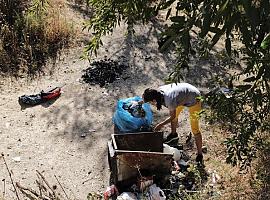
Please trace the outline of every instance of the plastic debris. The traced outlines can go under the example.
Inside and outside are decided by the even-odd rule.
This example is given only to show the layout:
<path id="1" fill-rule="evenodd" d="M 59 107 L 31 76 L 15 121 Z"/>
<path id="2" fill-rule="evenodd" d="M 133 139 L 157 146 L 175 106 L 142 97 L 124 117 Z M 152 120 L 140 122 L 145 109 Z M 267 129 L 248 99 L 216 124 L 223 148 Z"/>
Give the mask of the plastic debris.
<path id="1" fill-rule="evenodd" d="M 152 176 L 150 177 L 143 177 L 138 180 L 139 190 L 142 191 L 140 192 L 145 191 L 145 189 L 149 186 L 153 184 L 153 178 Z"/>
<path id="2" fill-rule="evenodd" d="M 118 190 L 115 185 L 110 185 L 112 186 L 107 187 L 106 191 L 104 193 L 104 198 L 105 200 L 109 200 L 109 198 L 115 195 L 118 195 L 119 194 Z"/>
<path id="3" fill-rule="evenodd" d="M 21 158 L 19 157 L 15 157 L 11 159 L 14 160 L 16 162 L 20 162 L 21 160 Z"/>
<path id="4" fill-rule="evenodd" d="M 137 199 L 136 195 L 130 192 L 124 192 L 120 194 L 117 198 L 117 200 L 137 200 Z"/>
<path id="5" fill-rule="evenodd" d="M 180 160 L 181 158 L 181 151 L 176 148 L 170 146 L 166 144 L 163 144 L 163 153 L 173 154 L 171 155 L 173 155 L 173 159 L 176 161 Z"/>
<path id="6" fill-rule="evenodd" d="M 189 164 L 185 161 L 182 159 L 176 162 L 178 163 L 178 164 L 181 169 L 181 170 L 186 171 L 189 166 Z"/>
<path id="7" fill-rule="evenodd" d="M 160 188 L 155 185 L 157 184 L 154 184 L 149 187 L 149 191 L 150 199 L 148 200 L 165 200 L 166 198 L 165 194 Z"/>

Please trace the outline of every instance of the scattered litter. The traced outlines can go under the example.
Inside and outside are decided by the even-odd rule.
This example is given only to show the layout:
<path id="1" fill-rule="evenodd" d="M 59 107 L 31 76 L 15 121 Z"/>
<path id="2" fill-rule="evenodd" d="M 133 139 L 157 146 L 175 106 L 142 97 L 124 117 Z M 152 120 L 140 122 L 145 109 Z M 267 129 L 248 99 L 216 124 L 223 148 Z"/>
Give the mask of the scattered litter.
<path id="1" fill-rule="evenodd" d="M 117 196 L 119 194 L 118 190 L 115 185 L 110 185 L 112 186 L 107 187 L 106 191 L 104 193 L 104 198 L 105 200 L 109 200 L 109 198 L 113 196 Z"/>
<path id="2" fill-rule="evenodd" d="M 139 189 L 141 192 L 145 191 L 145 189 L 149 186 L 153 184 L 153 176 L 149 176 L 151 177 L 141 177 L 138 182 L 139 188 Z"/>
<path id="3" fill-rule="evenodd" d="M 182 159 L 176 162 L 178 163 L 178 164 L 181 169 L 181 170 L 186 171 L 189 166 L 188 162 L 187 162 Z"/>
<path id="4" fill-rule="evenodd" d="M 178 171 L 181 169 L 177 162 L 175 161 L 173 162 L 175 170 Z"/>
<path id="5" fill-rule="evenodd" d="M 165 153 L 172 154 L 173 156 L 173 158 L 175 161 L 180 160 L 181 156 L 181 151 L 176 148 L 170 146 L 166 144 L 163 144 L 163 152 Z"/>
<path id="6" fill-rule="evenodd" d="M 164 193 L 160 188 L 155 185 L 157 184 L 154 184 L 150 186 L 149 189 L 149 196 L 148 200 L 165 200 L 166 198 L 166 197 Z"/>
<path id="7" fill-rule="evenodd" d="M 14 160 L 16 162 L 20 162 L 21 160 L 21 158 L 19 157 L 13 157 L 12 160 Z"/>
<path id="8" fill-rule="evenodd" d="M 89 131 L 90 133 L 95 132 L 97 131 L 94 129 L 89 129 Z"/>
<path id="9" fill-rule="evenodd" d="M 43 89 L 40 93 L 32 95 L 23 95 L 19 97 L 18 101 L 20 105 L 28 105 L 32 106 L 40 104 L 48 101 L 51 100 L 58 98 L 61 94 L 61 87 L 56 87 L 52 89 L 51 89 L 48 91 L 43 91 Z"/>
<path id="10" fill-rule="evenodd" d="M 221 178 L 214 169 L 214 173 L 213 171 L 211 178 L 211 182 L 210 186 L 212 186 L 216 185 L 216 184 Z"/>
<path id="11" fill-rule="evenodd" d="M 122 193 L 118 196 L 116 200 L 137 200 L 137 199 L 136 195 L 130 192 L 124 192 Z"/>

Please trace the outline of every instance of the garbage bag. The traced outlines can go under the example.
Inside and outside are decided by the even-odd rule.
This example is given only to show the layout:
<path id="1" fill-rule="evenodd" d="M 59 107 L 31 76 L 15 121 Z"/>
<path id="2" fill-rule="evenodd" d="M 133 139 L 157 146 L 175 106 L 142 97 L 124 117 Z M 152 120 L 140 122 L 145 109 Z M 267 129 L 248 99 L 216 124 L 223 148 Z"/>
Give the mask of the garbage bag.
<path id="1" fill-rule="evenodd" d="M 152 111 L 150 106 L 147 102 L 141 105 L 142 110 L 140 109 L 139 104 L 137 105 L 133 102 L 138 102 L 142 100 L 142 98 L 138 96 L 134 96 L 136 97 L 131 97 L 126 99 L 122 99 L 117 102 L 117 105 L 116 110 L 113 116 L 113 122 L 122 133 L 129 132 L 148 131 L 151 127 L 153 116 Z M 140 114 L 143 113 L 145 114 Z"/>
<path id="2" fill-rule="evenodd" d="M 155 184 L 151 184 L 153 185 L 149 186 L 145 192 L 141 193 L 138 194 L 138 199 L 149 200 L 166 200 L 166 196 L 163 190 Z"/>
<path id="3" fill-rule="evenodd" d="M 166 197 L 163 191 L 164 190 L 161 190 L 158 186 L 157 188 L 156 184 L 154 184 L 149 187 L 149 191 L 148 193 L 150 197 L 149 199 L 154 200 L 166 200 Z"/>

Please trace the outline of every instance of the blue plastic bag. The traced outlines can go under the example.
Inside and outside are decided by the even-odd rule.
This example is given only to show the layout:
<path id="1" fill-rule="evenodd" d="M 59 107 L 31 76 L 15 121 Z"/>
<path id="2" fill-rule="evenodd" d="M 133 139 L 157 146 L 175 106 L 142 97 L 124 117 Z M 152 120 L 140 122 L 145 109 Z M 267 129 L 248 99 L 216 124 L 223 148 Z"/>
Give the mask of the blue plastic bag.
<path id="1" fill-rule="evenodd" d="M 153 117 L 152 111 L 150 105 L 147 103 L 143 103 L 142 107 L 145 112 L 145 117 L 134 117 L 128 110 L 124 109 L 124 105 L 125 105 L 133 101 L 137 101 L 138 102 L 142 100 L 142 98 L 138 96 L 134 96 L 136 97 L 126 98 L 128 99 L 122 99 L 117 102 L 117 107 L 113 117 L 113 122 L 122 133 L 133 132 L 137 132 L 141 130 L 145 130 L 150 128 L 152 123 Z"/>

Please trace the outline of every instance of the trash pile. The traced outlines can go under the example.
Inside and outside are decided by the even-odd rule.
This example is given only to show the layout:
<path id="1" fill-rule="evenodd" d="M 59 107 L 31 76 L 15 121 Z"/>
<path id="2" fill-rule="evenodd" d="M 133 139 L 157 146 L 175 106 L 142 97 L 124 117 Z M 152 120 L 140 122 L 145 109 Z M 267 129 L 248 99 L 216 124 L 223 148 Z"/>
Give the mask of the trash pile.
<path id="1" fill-rule="evenodd" d="M 192 193 L 197 192 L 199 179 L 201 178 L 197 169 L 195 165 L 189 160 L 190 158 L 183 150 L 181 145 L 173 147 L 163 143 L 163 153 L 169 154 L 173 154 L 173 159 L 171 163 L 171 173 L 163 177 L 162 180 L 156 178 L 155 174 L 150 174 L 144 173 L 147 171 L 141 171 L 139 177 L 137 177 L 137 181 L 132 184 L 129 188 L 125 188 L 125 191 L 120 192 L 116 185 L 116 184 L 109 186 L 103 194 L 103 198 L 106 200 L 112 199 L 121 200 L 154 200 L 177 199 L 184 199 L 186 194 L 190 192 Z"/>
<path id="2" fill-rule="evenodd" d="M 119 64 L 119 63 L 110 59 L 103 59 L 105 60 L 96 61 L 92 62 L 90 67 L 82 71 L 85 73 L 82 76 L 83 81 L 90 84 L 97 84 L 101 87 L 105 86 L 106 84 L 111 83 L 120 78 L 120 77 L 124 70 L 128 69 L 128 65 L 123 64 Z"/>

